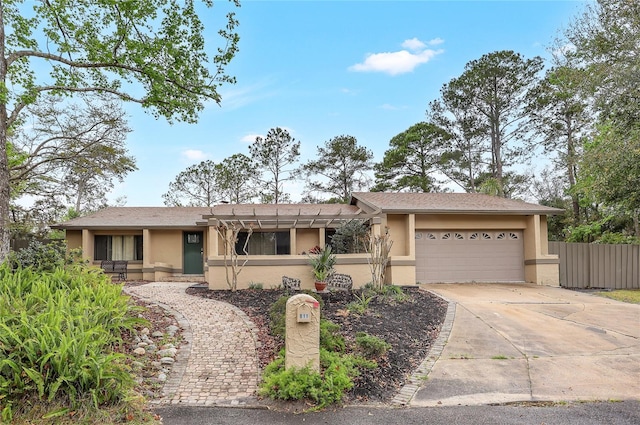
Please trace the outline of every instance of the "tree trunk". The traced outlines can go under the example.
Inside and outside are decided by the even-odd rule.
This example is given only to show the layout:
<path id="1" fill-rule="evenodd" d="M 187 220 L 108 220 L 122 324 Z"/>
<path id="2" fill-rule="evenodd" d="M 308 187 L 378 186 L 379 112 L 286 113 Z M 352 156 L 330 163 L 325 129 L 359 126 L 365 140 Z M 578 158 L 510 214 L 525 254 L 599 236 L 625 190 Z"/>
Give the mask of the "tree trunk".
<path id="1" fill-rule="evenodd" d="M 570 188 L 574 187 L 576 183 L 576 163 L 577 161 L 575 149 L 575 144 L 573 136 L 573 130 L 571 126 L 571 118 L 566 118 L 567 128 L 567 174 Z M 580 207 L 578 198 L 576 194 L 571 194 L 574 223 L 577 226 L 580 222 Z"/>
<path id="2" fill-rule="evenodd" d="M 80 214 L 81 211 L 82 201 L 84 195 L 85 183 L 84 178 L 81 177 L 79 180 L 76 198 L 75 209 L 76 214 Z"/>
<path id="3" fill-rule="evenodd" d="M 498 196 L 504 197 L 503 174 L 502 151 L 501 153 L 502 143 L 500 137 L 498 124 L 495 122 L 495 128 L 493 123 L 492 126 L 492 135 L 491 133 L 493 155 L 494 165 L 494 177 L 497 183 L 498 188 Z"/>
<path id="4" fill-rule="evenodd" d="M 10 247 L 9 214 L 10 216 L 10 194 L 9 173 L 7 153 L 7 132 L 8 122 L 6 98 L 7 96 L 6 90 L 7 62 L 5 56 L 5 36 L 3 6 L 0 2 L 0 89 L 2 92 L 0 95 L 3 99 L 0 103 L 0 262 L 4 261 L 9 253 Z"/>

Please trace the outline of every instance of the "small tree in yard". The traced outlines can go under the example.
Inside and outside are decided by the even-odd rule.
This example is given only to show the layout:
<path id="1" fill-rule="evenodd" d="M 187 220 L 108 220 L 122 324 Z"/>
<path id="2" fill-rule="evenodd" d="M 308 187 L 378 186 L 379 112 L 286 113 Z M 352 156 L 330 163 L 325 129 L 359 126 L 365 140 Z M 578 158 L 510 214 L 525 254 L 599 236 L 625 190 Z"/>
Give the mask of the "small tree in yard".
<path id="1" fill-rule="evenodd" d="M 371 236 L 368 253 L 369 253 L 368 262 L 372 276 L 372 284 L 375 290 L 381 290 L 384 284 L 384 279 L 387 267 L 390 257 L 391 248 L 393 244 L 393 240 L 391 240 L 388 227 L 386 227 L 384 235 L 379 235 Z"/>
<path id="2" fill-rule="evenodd" d="M 229 224 L 226 223 L 216 227 L 217 234 L 222 238 L 224 247 L 224 252 L 223 256 L 224 260 L 226 281 L 231 291 L 235 292 L 237 288 L 238 277 L 244 267 L 248 261 L 246 257 L 241 263 L 239 259 L 239 254 L 236 249 L 239 239 L 238 235 L 243 228 L 237 224 L 233 222 Z M 247 232 L 247 237 L 243 245 L 242 250 L 243 255 L 248 255 L 248 246 L 253 230 L 250 226 Z"/>

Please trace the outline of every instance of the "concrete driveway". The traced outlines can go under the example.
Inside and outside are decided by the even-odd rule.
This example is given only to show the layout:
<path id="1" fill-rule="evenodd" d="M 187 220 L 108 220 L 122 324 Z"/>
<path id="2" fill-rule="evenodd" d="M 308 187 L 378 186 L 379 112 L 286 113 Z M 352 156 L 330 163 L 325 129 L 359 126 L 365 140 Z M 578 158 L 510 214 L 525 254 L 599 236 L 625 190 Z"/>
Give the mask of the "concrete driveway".
<path id="1" fill-rule="evenodd" d="M 640 305 L 627 304 L 584 293 L 557 288 L 524 284 L 436 284 L 423 287 L 456 304 L 455 318 L 449 339 L 427 378 L 410 402 L 412 406 L 470 405 L 526 401 L 615 400 L 640 399 Z"/>

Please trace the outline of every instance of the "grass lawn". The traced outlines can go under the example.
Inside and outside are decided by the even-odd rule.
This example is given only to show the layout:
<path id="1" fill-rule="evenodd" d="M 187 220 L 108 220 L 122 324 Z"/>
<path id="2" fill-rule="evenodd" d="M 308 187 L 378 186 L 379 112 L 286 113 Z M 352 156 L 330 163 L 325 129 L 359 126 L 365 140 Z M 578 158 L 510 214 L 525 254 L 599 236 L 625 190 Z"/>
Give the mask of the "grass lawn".
<path id="1" fill-rule="evenodd" d="M 640 304 L 640 289 L 630 289 L 628 290 L 617 290 L 602 292 L 598 292 L 595 294 L 605 297 L 628 303 Z"/>

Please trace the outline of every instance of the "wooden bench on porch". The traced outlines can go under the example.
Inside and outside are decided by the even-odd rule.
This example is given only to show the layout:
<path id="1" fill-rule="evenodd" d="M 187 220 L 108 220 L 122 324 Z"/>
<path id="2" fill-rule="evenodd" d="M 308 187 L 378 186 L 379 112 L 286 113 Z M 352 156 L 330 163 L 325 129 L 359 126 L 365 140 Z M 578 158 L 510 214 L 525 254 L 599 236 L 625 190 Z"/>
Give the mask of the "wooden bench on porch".
<path id="1" fill-rule="evenodd" d="M 127 274 L 128 260 L 102 260 L 100 266 L 104 273 L 112 274 L 112 279 L 117 277 L 118 280 L 127 280 Z"/>

